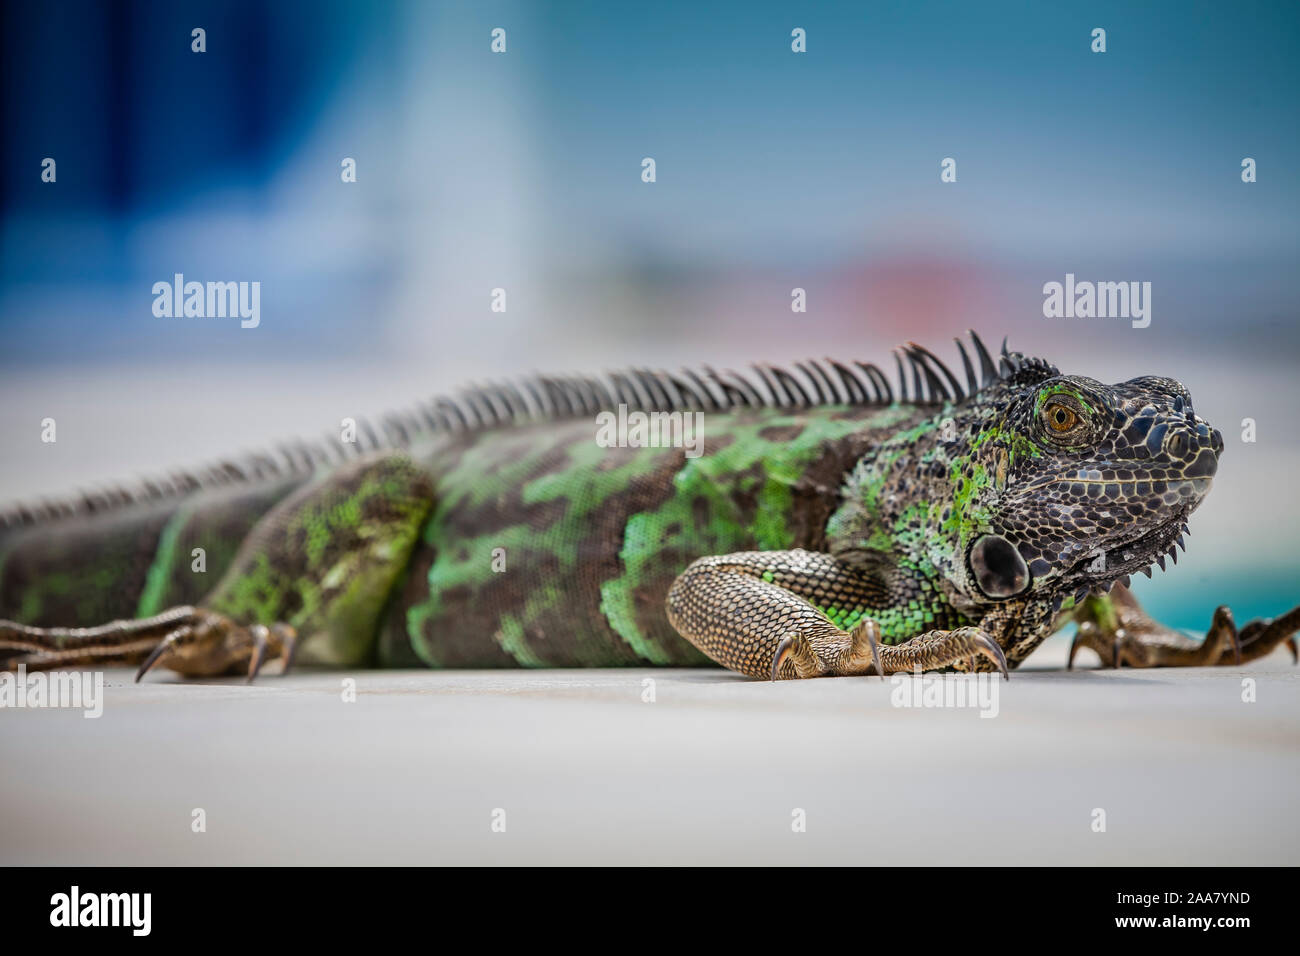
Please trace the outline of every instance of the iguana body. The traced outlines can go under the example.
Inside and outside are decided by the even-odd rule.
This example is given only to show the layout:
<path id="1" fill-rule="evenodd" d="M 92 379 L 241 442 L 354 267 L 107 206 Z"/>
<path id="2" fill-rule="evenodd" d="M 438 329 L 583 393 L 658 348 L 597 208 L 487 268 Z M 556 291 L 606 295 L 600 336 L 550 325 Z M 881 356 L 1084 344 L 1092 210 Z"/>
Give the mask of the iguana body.
<path id="1" fill-rule="evenodd" d="M 1191 411 L 1190 396 L 1170 379 L 1145 379 L 1113 387 L 1059 375 L 1045 363 L 1005 352 L 997 370 L 976 339 L 980 376 L 964 353 L 966 388 L 927 352 L 913 348 L 897 396 L 874 366 L 802 366 L 804 382 L 780 370 L 761 370 L 764 392 L 738 375 L 684 378 L 648 373 L 610 379 L 543 380 L 534 391 L 484 391 L 431 407 L 424 425 L 393 423 L 392 445 L 334 465 L 291 453 L 292 468 L 262 466 L 225 483 L 183 479 L 131 503 L 89 500 L 80 508 L 17 516 L 0 536 L 0 624 L 0 652 L 29 667 L 146 659 L 195 675 L 250 667 L 301 643 L 300 658 L 328 664 L 450 667 L 684 665 L 716 661 L 752 676 L 808 676 L 928 667 L 1014 667 L 1070 613 L 1081 621 L 1080 641 L 1131 663 L 1215 663 L 1237 658 L 1231 616 L 1222 608 L 1204 645 L 1143 619 L 1125 590 L 1112 601 L 1099 593 L 1171 548 L 1210 485 L 1223 441 Z M 680 447 L 627 447 L 598 442 L 595 412 L 622 404 L 650 410 L 702 409 L 704 455 L 689 458 Z M 1290 639 L 1300 613 L 1246 626 L 1241 639 L 1247 659 Z M 1087 435 L 1057 434 L 1048 417 L 1063 407 Z"/>

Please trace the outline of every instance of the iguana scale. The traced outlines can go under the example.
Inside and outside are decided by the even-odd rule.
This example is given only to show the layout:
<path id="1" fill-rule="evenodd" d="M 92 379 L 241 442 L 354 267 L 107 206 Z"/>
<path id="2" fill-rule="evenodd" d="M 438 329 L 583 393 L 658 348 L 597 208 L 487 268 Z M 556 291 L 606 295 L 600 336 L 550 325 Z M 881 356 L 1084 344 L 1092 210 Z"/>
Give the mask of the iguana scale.
<path id="1" fill-rule="evenodd" d="M 755 367 L 755 374 L 633 371 L 601 378 L 547 378 L 471 391 L 390 420 L 363 445 L 293 446 L 269 456 L 118 490 L 9 512 L 0 538 L 0 656 L 11 669 L 142 662 L 194 676 L 257 670 L 275 656 L 345 666 L 552 667 L 721 664 L 752 677 L 787 678 L 945 668 L 1008 671 L 1068 619 L 1079 625 L 1075 641 L 1117 667 L 1252 661 L 1286 642 L 1295 656 L 1300 609 L 1237 629 L 1226 606 L 1218 608 L 1204 642 L 1193 641 L 1147 618 L 1127 588 L 1128 576 L 1174 556 L 1219 467 L 1223 438 L 1193 411 L 1191 396 L 1177 381 L 1152 375 L 1109 386 L 1005 349 L 996 362 L 973 332 L 970 351 L 959 341 L 964 383 L 930 352 L 913 344 L 897 353 L 897 386 L 874 365 L 833 361 Z M 621 406 L 648 412 L 702 411 L 705 454 L 689 458 L 681 447 L 607 447 L 596 440 L 595 415 Z"/>

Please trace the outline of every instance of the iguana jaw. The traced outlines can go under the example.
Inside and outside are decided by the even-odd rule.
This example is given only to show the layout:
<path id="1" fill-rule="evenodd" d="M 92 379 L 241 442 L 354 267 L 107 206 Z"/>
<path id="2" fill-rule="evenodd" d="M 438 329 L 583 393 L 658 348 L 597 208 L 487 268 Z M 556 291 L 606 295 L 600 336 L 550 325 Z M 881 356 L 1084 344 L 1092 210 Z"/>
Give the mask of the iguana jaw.
<path id="1" fill-rule="evenodd" d="M 1158 482 L 1163 493 L 1180 495 L 1184 499 L 1153 525 L 1134 522 L 1125 534 L 1105 541 L 1090 550 L 1082 552 L 1070 566 L 1046 585 L 1052 590 L 1067 595 L 1094 590 L 1105 594 L 1116 582 L 1127 583 L 1130 575 L 1141 572 L 1150 576 L 1153 565 L 1164 569 L 1166 556 L 1177 562 L 1177 550 L 1184 546 L 1184 536 L 1189 534 L 1187 521 L 1191 513 L 1201 504 L 1212 485 L 1212 477 L 1197 477 Z"/>
<path id="2" fill-rule="evenodd" d="M 1119 543 L 1084 556 L 1061 580 L 1066 589 L 1090 588 L 1106 592 L 1117 581 L 1126 580 L 1130 575 L 1140 572 L 1150 575 L 1152 566 L 1158 563 L 1163 571 L 1165 555 L 1177 562 L 1177 549 L 1183 545 L 1183 536 L 1188 533 L 1187 518 L 1200 502 L 1200 497 L 1195 502 L 1177 511 L 1161 524 L 1129 541 Z M 1210 479 L 1191 479 L 1196 482 L 1205 484 L 1207 491 Z"/>

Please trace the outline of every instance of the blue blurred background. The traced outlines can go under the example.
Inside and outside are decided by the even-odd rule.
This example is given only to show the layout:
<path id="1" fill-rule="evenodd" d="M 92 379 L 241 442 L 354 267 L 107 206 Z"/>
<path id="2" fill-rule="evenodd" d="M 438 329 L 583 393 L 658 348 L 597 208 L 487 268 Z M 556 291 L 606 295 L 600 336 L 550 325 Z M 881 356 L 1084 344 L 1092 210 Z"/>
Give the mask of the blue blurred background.
<path id="1" fill-rule="evenodd" d="M 1244 617 L 1283 610 L 1300 597 L 1296 282 L 1300 273 L 1297 96 L 1300 91 L 1300 17 L 1294 4 L 1114 4 L 742 3 L 126 2 L 51 2 L 3 5 L 0 210 L 0 499 L 57 493 L 333 428 L 344 415 L 374 414 L 468 381 L 528 371 L 839 356 L 886 360 L 890 346 L 913 338 L 948 356 L 944 343 L 969 326 L 1077 372 L 1113 381 L 1151 372 L 1179 377 L 1229 442 L 1218 486 L 1199 514 L 1182 567 L 1138 589 L 1155 610 L 1181 626 L 1202 627 L 1222 600 Z M 1044 319 L 1042 286 L 1070 272 L 1082 279 L 1152 282 L 1152 325 L 1137 330 L 1121 319 Z M 152 285 L 179 272 L 197 281 L 260 281 L 262 323 L 154 317 Z M 58 420 L 58 443 L 40 443 L 42 418 Z M 791 313 L 791 288 L 807 289 L 808 313 Z M 957 160 L 957 183 L 940 183 L 942 158 Z M 1258 183 L 1241 182 L 1242 158 L 1257 160 Z M 490 311 L 491 289 L 507 289 L 508 311 Z M 1107 30 L 1107 53 L 1090 51 L 1092 28 Z M 807 53 L 791 52 L 792 28 L 807 30 Z M 356 159 L 357 183 L 340 182 L 343 158 Z M 641 182 L 642 158 L 656 159 L 657 183 Z M 57 182 L 41 182 L 43 158 L 57 160 Z M 1246 417 L 1257 421 L 1258 442 L 1239 440 Z M 506 29 L 507 52 L 489 50 L 495 27 Z M 193 28 L 206 30 L 206 53 L 191 52 Z"/>

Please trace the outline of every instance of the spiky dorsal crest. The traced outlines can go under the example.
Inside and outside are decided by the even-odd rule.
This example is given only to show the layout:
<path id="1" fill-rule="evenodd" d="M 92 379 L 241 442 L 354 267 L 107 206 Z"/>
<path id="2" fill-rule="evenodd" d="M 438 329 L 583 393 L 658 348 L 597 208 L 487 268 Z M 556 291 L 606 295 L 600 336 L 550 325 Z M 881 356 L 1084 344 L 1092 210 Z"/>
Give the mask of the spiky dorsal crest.
<path id="1" fill-rule="evenodd" d="M 960 339 L 955 340 L 964 371 L 964 383 L 928 349 L 910 342 L 896 350 L 897 387 L 876 364 L 828 359 L 794 362 L 794 371 L 760 362 L 744 373 L 705 366 L 676 373 L 637 368 L 595 376 L 534 376 L 520 381 L 471 386 L 452 398 L 440 396 L 405 413 L 385 416 L 376 427 L 360 419 L 356 443 L 339 442 L 332 437 L 312 443 L 281 444 L 273 454 L 252 454 L 199 469 L 141 481 L 132 490 L 122 486 L 86 491 L 73 498 L 16 506 L 0 515 L 0 529 L 116 509 L 136 503 L 180 496 L 204 488 L 309 475 L 318 468 L 384 448 L 405 448 L 425 435 L 468 432 L 589 416 L 624 405 L 642 411 L 698 410 L 719 412 L 742 408 L 799 408 L 833 405 L 869 406 L 899 403 L 936 406 L 963 401 L 994 384 L 1058 374 L 1048 362 L 1007 351 L 1005 340 L 996 365 L 980 338 L 971 331 L 971 353 Z"/>

